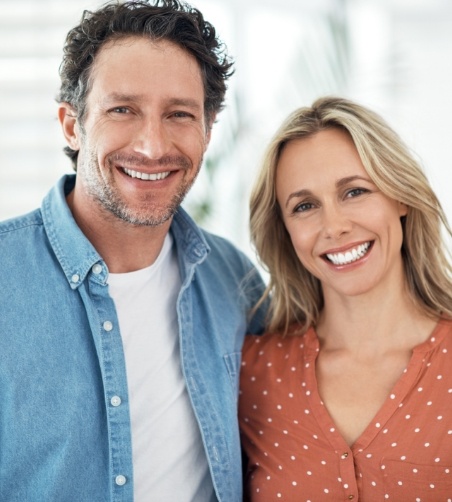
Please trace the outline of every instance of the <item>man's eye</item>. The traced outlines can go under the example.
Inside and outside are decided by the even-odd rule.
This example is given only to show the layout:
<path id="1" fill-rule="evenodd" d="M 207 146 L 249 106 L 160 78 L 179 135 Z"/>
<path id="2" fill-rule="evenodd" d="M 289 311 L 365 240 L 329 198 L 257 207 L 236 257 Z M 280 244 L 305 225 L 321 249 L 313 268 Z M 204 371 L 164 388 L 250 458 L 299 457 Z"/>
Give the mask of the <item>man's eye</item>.
<path id="1" fill-rule="evenodd" d="M 180 111 L 176 111 L 178 112 L 173 112 L 172 115 L 175 118 L 193 118 L 193 114 L 189 113 L 190 112 Z"/>
<path id="2" fill-rule="evenodd" d="M 115 107 L 109 110 L 111 111 L 109 112 L 122 114 L 129 113 L 129 109 L 125 107 Z"/>

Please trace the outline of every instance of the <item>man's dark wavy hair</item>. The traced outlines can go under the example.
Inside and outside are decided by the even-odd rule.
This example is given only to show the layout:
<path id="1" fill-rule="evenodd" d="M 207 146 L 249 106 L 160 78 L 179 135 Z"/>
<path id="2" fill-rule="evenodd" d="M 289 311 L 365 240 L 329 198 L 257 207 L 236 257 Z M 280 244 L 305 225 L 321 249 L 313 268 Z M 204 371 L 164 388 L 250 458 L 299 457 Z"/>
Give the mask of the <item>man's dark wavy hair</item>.
<path id="1" fill-rule="evenodd" d="M 205 92 L 205 99 L 204 103 L 206 122 L 211 124 L 216 114 L 223 108 L 226 89 L 226 81 L 232 74 L 233 62 L 226 53 L 225 46 L 218 38 L 214 27 L 206 21 L 200 11 L 179 0 L 155 0 L 152 4 L 143 0 L 134 0 L 121 3 L 115 2 L 108 3 L 96 11 L 84 11 L 80 24 L 69 31 L 65 42 L 63 59 L 60 68 L 61 86 L 57 98 L 57 102 L 66 102 L 73 106 L 81 124 L 86 112 L 86 98 L 91 86 L 90 77 L 96 54 L 107 41 L 132 36 L 149 37 L 152 41 L 168 40 L 183 48 L 196 58 L 202 73 Z M 78 152 L 66 147 L 65 152 L 76 166 Z"/>

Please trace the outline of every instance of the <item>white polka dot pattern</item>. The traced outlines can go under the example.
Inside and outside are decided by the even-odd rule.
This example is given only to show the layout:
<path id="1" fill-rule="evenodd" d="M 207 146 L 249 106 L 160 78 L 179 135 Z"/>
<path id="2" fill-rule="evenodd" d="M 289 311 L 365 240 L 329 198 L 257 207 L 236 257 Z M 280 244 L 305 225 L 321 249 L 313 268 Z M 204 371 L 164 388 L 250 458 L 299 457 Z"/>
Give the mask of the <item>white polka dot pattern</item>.
<path id="1" fill-rule="evenodd" d="M 243 446 L 250 460 L 246 478 L 246 492 L 249 500 L 256 502 L 267 502 L 275 500 L 304 502 L 325 501 L 376 500 L 434 502 L 452 502 L 452 362 L 449 357 L 452 347 L 452 323 L 440 322 L 428 341 L 415 348 L 409 366 L 389 394 L 383 406 L 351 449 L 339 434 L 318 393 L 315 371 L 315 362 L 319 348 L 316 334 L 311 328 L 302 338 L 273 335 L 246 338 L 243 354 L 239 411 Z"/>

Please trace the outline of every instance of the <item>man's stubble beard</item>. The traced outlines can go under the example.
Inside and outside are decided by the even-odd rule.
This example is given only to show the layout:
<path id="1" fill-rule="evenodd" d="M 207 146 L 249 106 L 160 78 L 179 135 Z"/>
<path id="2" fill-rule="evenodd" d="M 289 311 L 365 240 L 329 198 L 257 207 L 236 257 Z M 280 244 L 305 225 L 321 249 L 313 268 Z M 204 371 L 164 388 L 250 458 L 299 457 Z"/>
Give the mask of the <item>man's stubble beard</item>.
<path id="1" fill-rule="evenodd" d="M 202 163 L 202 157 L 200 160 L 194 176 L 188 180 L 183 179 L 176 192 L 164 207 L 153 206 L 152 194 L 148 197 L 150 202 L 143 201 L 142 204 L 146 204 L 146 209 L 137 210 L 132 208 L 122 199 L 120 194 L 100 174 L 96 155 L 92 153 L 89 156 L 77 170 L 79 176 L 83 171 L 83 185 L 88 194 L 104 211 L 118 219 L 131 225 L 156 227 L 162 225 L 174 216 L 188 192 L 191 188 L 200 170 Z M 183 166 L 188 169 L 190 162 L 181 156 L 176 164 Z M 162 161 L 162 166 L 168 165 L 169 162 Z M 137 166 L 136 170 L 140 170 L 138 161 Z M 147 183 L 152 183 L 152 181 L 147 181 Z M 112 175 L 109 179 L 113 180 Z"/>

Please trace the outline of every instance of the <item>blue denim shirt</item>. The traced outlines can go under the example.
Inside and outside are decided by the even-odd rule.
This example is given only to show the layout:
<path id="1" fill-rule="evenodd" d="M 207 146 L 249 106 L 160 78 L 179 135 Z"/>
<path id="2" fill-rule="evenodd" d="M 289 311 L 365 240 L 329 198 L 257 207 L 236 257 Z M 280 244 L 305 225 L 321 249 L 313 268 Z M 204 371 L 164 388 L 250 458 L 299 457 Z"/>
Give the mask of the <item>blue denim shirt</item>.
<path id="1" fill-rule="evenodd" d="M 66 203 L 65 196 L 74 186 L 75 176 L 65 176 L 44 200 L 41 209 L 0 224 L 0 500 L 4 502 L 133 502 L 133 473 L 128 393 L 124 355 L 114 304 L 108 293 L 106 264 L 77 226 Z M 236 411 L 241 347 L 245 333 L 261 331 L 261 317 L 249 322 L 248 311 L 262 292 L 262 283 L 251 263 L 227 241 L 200 230 L 181 209 L 173 219 L 171 230 L 177 247 L 182 283 L 177 305 L 180 333 L 181 360 L 190 398 L 199 424 L 218 500 L 222 502 L 242 501 L 241 457 Z"/>

